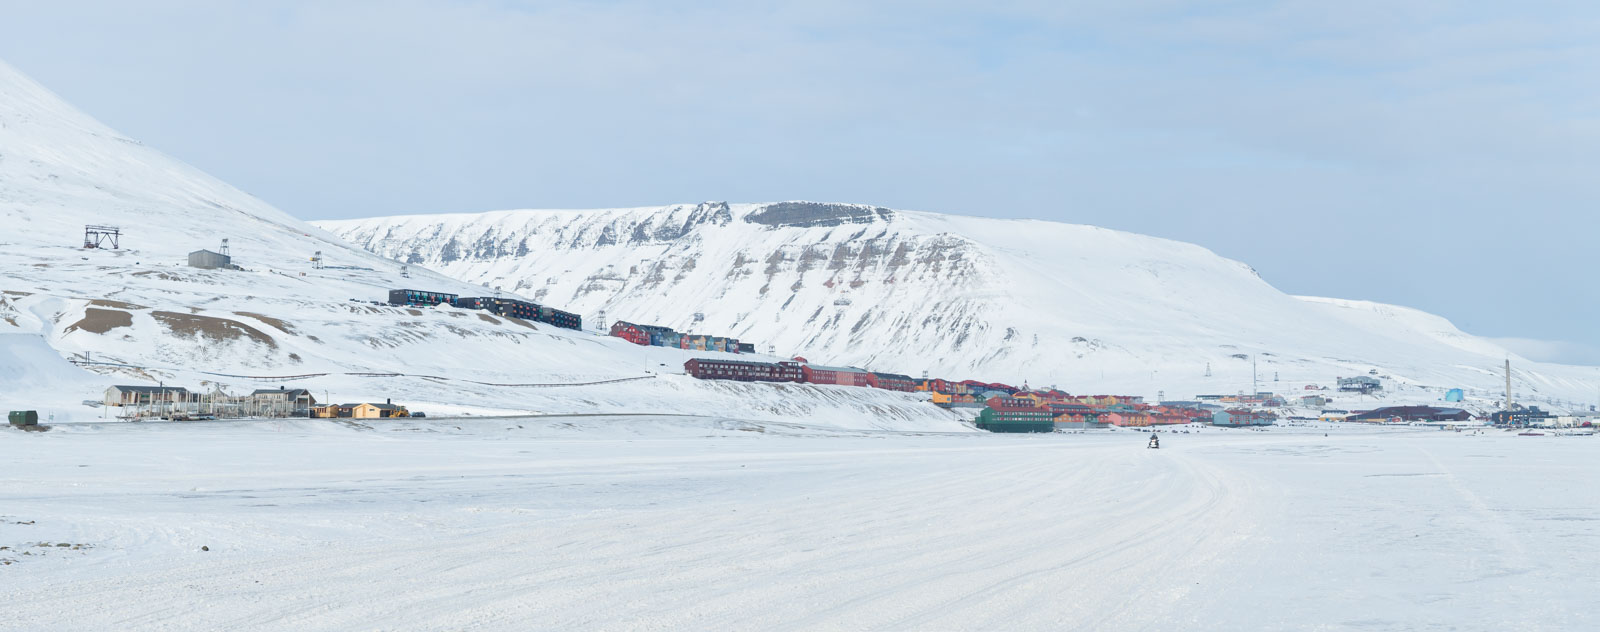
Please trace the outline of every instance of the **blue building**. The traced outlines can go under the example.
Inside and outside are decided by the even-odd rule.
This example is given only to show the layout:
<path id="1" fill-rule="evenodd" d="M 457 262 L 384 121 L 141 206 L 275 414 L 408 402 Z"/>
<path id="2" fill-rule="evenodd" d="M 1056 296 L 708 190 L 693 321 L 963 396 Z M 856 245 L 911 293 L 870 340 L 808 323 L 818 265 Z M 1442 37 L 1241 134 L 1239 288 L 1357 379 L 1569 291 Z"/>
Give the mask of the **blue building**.
<path id="1" fill-rule="evenodd" d="M 1212 425 L 1227 427 L 1265 426 L 1273 425 L 1277 417 L 1273 412 L 1247 409 L 1227 409 L 1213 412 Z"/>
<path id="2" fill-rule="evenodd" d="M 1446 392 L 1445 401 L 1450 402 L 1459 402 L 1463 401 L 1464 397 L 1463 389 L 1457 388 L 1453 388 Z"/>

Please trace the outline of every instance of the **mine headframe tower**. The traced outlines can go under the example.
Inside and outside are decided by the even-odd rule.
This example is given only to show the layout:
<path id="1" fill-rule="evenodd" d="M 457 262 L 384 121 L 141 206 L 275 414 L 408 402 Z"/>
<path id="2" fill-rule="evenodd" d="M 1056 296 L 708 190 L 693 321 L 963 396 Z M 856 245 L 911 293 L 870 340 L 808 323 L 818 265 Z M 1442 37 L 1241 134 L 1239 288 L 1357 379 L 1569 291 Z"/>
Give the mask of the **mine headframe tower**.
<path id="1" fill-rule="evenodd" d="M 115 226 L 93 225 L 85 225 L 84 248 L 88 249 L 103 248 L 108 242 L 111 249 L 118 249 L 120 245 L 120 228 Z"/>

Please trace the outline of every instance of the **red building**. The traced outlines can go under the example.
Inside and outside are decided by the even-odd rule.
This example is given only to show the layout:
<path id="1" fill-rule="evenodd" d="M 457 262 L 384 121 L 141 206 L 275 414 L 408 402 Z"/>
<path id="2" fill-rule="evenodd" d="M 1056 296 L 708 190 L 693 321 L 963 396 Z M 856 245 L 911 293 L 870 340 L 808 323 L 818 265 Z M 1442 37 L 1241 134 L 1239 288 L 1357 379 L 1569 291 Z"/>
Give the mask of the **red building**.
<path id="1" fill-rule="evenodd" d="M 649 333 L 639 328 L 637 325 L 623 321 L 618 321 L 610 327 L 610 335 L 615 336 L 636 344 L 646 346 L 650 345 L 650 337 Z"/>
<path id="2" fill-rule="evenodd" d="M 906 392 L 912 392 L 917 389 L 914 379 L 905 375 L 881 373 L 868 373 L 867 378 L 868 384 L 872 387 L 887 390 Z"/>
<path id="3" fill-rule="evenodd" d="M 806 364 L 801 366 L 804 382 L 814 384 L 826 384 L 865 387 L 870 386 L 868 379 L 869 373 L 861 369 L 849 367 L 832 367 Z"/>

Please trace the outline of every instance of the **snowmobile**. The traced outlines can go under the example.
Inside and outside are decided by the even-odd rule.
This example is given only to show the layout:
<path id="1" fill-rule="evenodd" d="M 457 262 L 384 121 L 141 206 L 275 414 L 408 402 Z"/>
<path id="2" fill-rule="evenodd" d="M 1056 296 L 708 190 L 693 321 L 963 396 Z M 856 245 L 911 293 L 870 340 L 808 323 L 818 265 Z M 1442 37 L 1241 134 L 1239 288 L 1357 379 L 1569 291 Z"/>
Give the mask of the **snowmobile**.
<path id="1" fill-rule="evenodd" d="M 1159 441 L 1158 437 L 1154 434 L 1152 434 L 1149 441 L 1148 446 L 1149 449 L 1159 449 Z"/>

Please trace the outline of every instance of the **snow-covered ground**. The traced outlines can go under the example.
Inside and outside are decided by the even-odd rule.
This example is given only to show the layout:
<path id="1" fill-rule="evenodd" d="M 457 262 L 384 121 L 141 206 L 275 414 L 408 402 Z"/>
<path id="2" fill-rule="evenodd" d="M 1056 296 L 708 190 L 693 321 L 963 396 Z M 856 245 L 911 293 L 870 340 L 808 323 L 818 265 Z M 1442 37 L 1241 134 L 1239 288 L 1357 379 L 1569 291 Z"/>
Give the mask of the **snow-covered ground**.
<path id="1" fill-rule="evenodd" d="M 1600 547 L 1599 439 L 1366 427 L 1307 427 L 1164 434 L 1163 450 L 1145 450 L 1143 433 L 1125 431 L 1037 436 L 854 431 L 678 415 L 369 422 L 63 424 L 44 434 L 0 430 L 0 553 L 1 629 L 408 629 L 589 629 L 1582 630 L 1600 626 L 1592 605 Z"/>

